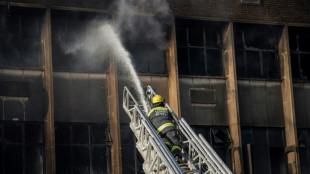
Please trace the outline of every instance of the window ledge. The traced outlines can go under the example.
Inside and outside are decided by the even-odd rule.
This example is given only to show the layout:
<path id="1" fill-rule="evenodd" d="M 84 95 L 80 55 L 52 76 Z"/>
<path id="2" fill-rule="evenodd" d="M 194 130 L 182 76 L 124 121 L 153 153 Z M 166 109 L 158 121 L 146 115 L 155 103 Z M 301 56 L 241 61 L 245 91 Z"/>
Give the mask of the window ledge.
<path id="1" fill-rule="evenodd" d="M 194 78 L 209 79 L 226 79 L 226 77 L 222 76 L 200 76 L 186 75 L 179 75 L 179 78 Z"/>
<path id="2" fill-rule="evenodd" d="M 266 79 L 252 78 L 241 78 L 237 77 L 238 82 L 239 80 L 242 81 L 247 81 L 245 80 L 252 81 L 265 81 L 278 82 L 282 82 L 282 80 L 280 79 Z"/>

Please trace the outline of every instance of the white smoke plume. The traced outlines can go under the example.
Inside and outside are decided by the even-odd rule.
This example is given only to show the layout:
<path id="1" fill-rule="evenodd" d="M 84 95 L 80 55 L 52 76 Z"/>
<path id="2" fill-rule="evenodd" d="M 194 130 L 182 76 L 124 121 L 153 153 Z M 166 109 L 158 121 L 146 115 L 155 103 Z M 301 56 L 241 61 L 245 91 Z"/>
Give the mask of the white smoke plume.
<path id="1" fill-rule="evenodd" d="M 170 11 L 169 4 L 164 0 L 120 0 L 116 2 L 117 14 L 115 20 L 115 27 L 120 34 L 125 35 L 130 42 L 138 42 L 142 40 L 147 43 L 153 44 L 159 48 L 163 50 L 167 47 L 167 43 L 166 39 L 167 35 L 166 27 L 170 25 L 172 21 L 172 17 L 169 13 Z"/>
<path id="2" fill-rule="evenodd" d="M 147 111 L 147 107 L 145 101 L 144 92 L 141 86 L 138 76 L 130 59 L 131 55 L 124 47 L 123 41 L 136 42 L 140 42 L 140 44 L 151 44 L 163 50 L 166 48 L 166 41 L 167 33 L 163 26 L 171 23 L 172 19 L 169 15 L 169 6 L 167 2 L 162 0 L 120 0 L 116 2 L 116 6 L 117 14 L 113 21 L 113 25 L 98 19 L 94 20 L 87 24 L 87 28 L 82 32 L 78 29 L 78 36 L 74 35 L 67 40 L 63 40 L 64 36 L 60 35 L 57 39 L 59 40 L 60 46 L 66 54 L 81 55 L 88 59 L 85 61 L 91 61 L 92 57 L 100 55 L 111 55 L 117 62 L 119 71 L 123 71 L 123 74 L 128 74 L 131 81 L 139 96 L 139 99 L 143 106 L 145 111 Z M 123 36 L 125 38 L 119 38 Z M 129 83 L 128 86 L 132 86 Z"/>

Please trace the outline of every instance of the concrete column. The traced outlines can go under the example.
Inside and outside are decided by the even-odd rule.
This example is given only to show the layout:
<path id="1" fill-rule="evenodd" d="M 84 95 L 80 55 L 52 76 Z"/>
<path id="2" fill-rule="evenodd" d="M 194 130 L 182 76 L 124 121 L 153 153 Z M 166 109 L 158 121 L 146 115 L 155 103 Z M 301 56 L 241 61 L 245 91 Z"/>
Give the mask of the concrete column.
<path id="1" fill-rule="evenodd" d="M 179 86 L 178 73 L 178 69 L 176 47 L 176 46 L 175 25 L 173 23 L 171 31 L 172 30 L 170 39 L 169 43 L 169 47 L 167 51 L 167 66 L 169 78 L 168 80 L 169 92 L 169 104 L 174 111 L 178 116 L 181 116 L 180 109 L 180 103 Z"/>
<path id="2" fill-rule="evenodd" d="M 234 45 L 233 28 L 233 23 L 229 23 L 227 27 L 223 32 L 223 58 L 226 81 L 227 102 L 228 114 L 229 128 L 232 140 L 231 150 L 232 164 L 232 169 L 233 173 L 238 174 L 242 174 L 242 146 L 241 135 L 240 124 L 239 107 L 238 100 L 237 79 L 235 59 Z"/>
<path id="3" fill-rule="evenodd" d="M 108 105 L 109 109 L 110 127 L 110 131 L 112 140 L 111 153 L 111 169 L 113 174 L 120 174 L 122 173 L 121 156 L 121 152 L 120 148 L 121 144 L 120 137 L 120 129 L 119 114 L 119 110 L 118 95 L 117 74 L 117 69 L 114 58 L 110 58 L 110 66 L 108 72 L 107 78 L 108 92 Z"/>
<path id="4" fill-rule="evenodd" d="M 45 174 L 56 174 L 55 146 L 55 142 L 54 123 L 54 110 L 53 87 L 53 76 L 52 59 L 51 36 L 51 25 L 50 10 L 51 9 L 47 8 L 42 33 L 42 38 L 43 58 L 44 62 L 43 67 L 43 85 L 44 93 L 43 91 L 44 101 L 44 123 L 45 145 L 45 165 L 46 169 Z"/>
<path id="5" fill-rule="evenodd" d="M 285 26 L 278 47 L 279 49 L 280 65 L 282 81 L 281 88 L 282 86 L 283 109 L 284 111 L 285 131 L 286 141 L 286 154 L 288 166 L 289 173 L 292 174 L 300 173 L 300 169 L 299 156 L 297 149 L 298 144 L 297 137 L 296 123 L 295 114 L 294 100 L 293 91 L 292 79 L 290 62 L 289 40 L 288 37 L 288 28 L 289 27 Z"/>

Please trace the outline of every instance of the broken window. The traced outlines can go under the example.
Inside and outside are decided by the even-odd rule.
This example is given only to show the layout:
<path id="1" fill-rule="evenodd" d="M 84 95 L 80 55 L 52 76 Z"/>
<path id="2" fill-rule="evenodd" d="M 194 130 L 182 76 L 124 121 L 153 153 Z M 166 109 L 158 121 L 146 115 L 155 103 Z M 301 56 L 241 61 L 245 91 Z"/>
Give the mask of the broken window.
<path id="1" fill-rule="evenodd" d="M 128 124 L 121 124 L 120 127 L 121 143 L 122 163 L 122 172 L 123 174 L 127 174 L 138 173 L 136 174 L 144 173 L 143 168 L 143 163 L 144 161 L 142 157 L 136 147 L 136 138 Z"/>
<path id="2" fill-rule="evenodd" d="M 39 174 L 43 173 L 44 154 L 43 137 L 43 122 L 19 122 L 1 121 L 0 124 L 0 173 L 8 174 L 11 173 L 27 173 Z"/>
<path id="3" fill-rule="evenodd" d="M 68 124 L 60 123 L 55 123 L 55 137 L 56 163 L 56 167 L 57 173 L 79 174 L 86 173 L 110 173 L 110 157 L 111 159 L 110 150 L 110 145 L 109 128 L 107 124 L 88 124 L 72 123 Z"/>
<path id="4" fill-rule="evenodd" d="M 215 143 L 231 143 L 232 141 L 229 133 L 228 128 L 211 128 L 212 136 L 213 134 L 213 139 Z"/>
<path id="5" fill-rule="evenodd" d="M 289 39 L 291 58 L 291 67 L 292 75 L 294 79 L 303 80 L 310 80 L 310 72 L 309 68 L 310 64 L 310 49 L 309 42 L 310 36 L 309 31 L 310 33 L 310 28 L 302 27 L 289 27 Z"/>
<path id="6" fill-rule="evenodd" d="M 104 72 L 107 70 L 108 58 L 108 53 L 101 51 L 104 50 L 104 44 L 103 38 L 100 38 L 100 26 L 101 22 L 106 22 L 110 18 L 106 15 L 87 12 L 75 12 L 71 11 L 51 10 L 51 24 L 52 44 L 53 66 L 54 71 L 60 71 L 95 72 Z"/>
<path id="7" fill-rule="evenodd" d="M 177 47 L 178 67 L 179 75 L 209 76 L 223 76 L 222 57 L 222 44 L 221 29 L 224 25 L 224 23 L 216 22 L 210 22 L 194 20 L 190 20 L 178 19 L 176 22 L 176 35 Z"/>
<path id="8" fill-rule="evenodd" d="M 168 41 L 169 29 L 169 22 L 170 18 L 162 17 L 135 16 L 125 16 L 119 15 L 117 17 L 119 21 L 116 25 L 118 25 L 120 29 L 121 34 L 121 38 L 126 48 L 129 52 L 133 63 L 135 68 L 138 73 L 155 74 L 166 74 L 167 72 L 166 56 L 165 52 Z"/>
<path id="9" fill-rule="evenodd" d="M 28 8 L 5 6 L 0 6 L 0 67 L 5 68 L 41 69 L 42 65 L 42 55 L 41 32 L 43 23 L 44 11 L 43 9 Z"/>
<path id="10" fill-rule="evenodd" d="M 237 76 L 243 78 L 252 78 L 275 79 L 280 79 L 280 70 L 278 52 L 278 44 L 282 30 L 282 26 L 275 26 L 252 24 L 245 24 L 237 23 L 234 28 L 235 49 L 235 53 L 237 72 Z"/>
<path id="11" fill-rule="evenodd" d="M 192 127 L 196 134 L 201 134 L 212 147 L 226 165 L 229 167 L 231 163 L 231 156 L 229 148 L 230 143 L 232 142 L 231 137 L 229 131 L 227 127 L 219 127 L 201 126 L 192 126 Z"/>
<path id="12" fill-rule="evenodd" d="M 309 144 L 310 146 L 310 129 L 297 129 L 297 132 L 298 148 L 300 156 L 300 163 L 301 173 L 303 174 L 310 173 L 310 153 Z"/>
<path id="13" fill-rule="evenodd" d="M 281 128 L 248 128 L 244 127 L 241 129 L 243 154 L 245 173 L 286 173 L 285 158 L 285 154 L 284 149 L 285 143 L 284 130 Z M 254 171 L 249 171 L 252 169 Z"/>

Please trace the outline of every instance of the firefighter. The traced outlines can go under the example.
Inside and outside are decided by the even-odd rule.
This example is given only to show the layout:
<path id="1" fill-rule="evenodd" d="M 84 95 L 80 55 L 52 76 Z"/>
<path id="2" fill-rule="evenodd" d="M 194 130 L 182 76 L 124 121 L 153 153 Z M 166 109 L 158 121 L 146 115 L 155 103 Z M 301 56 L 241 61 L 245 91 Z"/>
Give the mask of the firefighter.
<path id="1" fill-rule="evenodd" d="M 151 122 L 157 131 L 157 132 L 161 137 L 174 156 L 177 162 L 180 163 L 182 162 L 181 148 L 180 145 L 180 138 L 177 132 L 175 125 L 173 124 L 173 120 L 171 112 L 165 107 L 164 103 L 164 99 L 159 95 L 155 95 L 152 99 L 152 108 L 148 115 L 149 118 Z"/>

